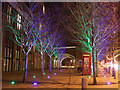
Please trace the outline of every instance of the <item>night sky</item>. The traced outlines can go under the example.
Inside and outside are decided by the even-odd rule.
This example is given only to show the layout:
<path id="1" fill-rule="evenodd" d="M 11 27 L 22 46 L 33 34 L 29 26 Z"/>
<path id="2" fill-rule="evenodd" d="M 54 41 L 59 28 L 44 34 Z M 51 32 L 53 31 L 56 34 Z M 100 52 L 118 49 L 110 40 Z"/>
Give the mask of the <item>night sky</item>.
<path id="1" fill-rule="evenodd" d="M 57 24 L 59 21 L 58 30 L 58 34 L 62 35 L 61 36 L 61 39 L 65 46 L 73 46 L 77 45 L 74 43 L 73 32 L 70 31 L 67 25 L 65 27 L 65 23 L 70 23 L 72 19 L 73 18 L 69 19 L 68 16 L 70 16 L 69 10 L 67 10 L 67 9 L 63 2 L 47 2 L 46 4 L 45 2 L 45 7 L 46 5 L 47 9 L 51 9 L 49 10 L 54 11 L 57 9 L 58 10 L 55 16 L 57 17 L 53 18 L 55 17 L 51 18 L 56 20 L 55 21 Z"/>

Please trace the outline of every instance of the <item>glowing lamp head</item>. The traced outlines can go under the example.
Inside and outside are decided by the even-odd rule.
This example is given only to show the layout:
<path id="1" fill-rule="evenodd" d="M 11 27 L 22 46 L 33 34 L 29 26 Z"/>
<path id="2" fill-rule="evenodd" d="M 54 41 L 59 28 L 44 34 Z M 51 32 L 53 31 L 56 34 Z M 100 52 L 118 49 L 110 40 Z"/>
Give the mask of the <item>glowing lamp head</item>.
<path id="1" fill-rule="evenodd" d="M 33 85 L 35 86 L 39 83 L 36 82 L 34 82 Z"/>
<path id="2" fill-rule="evenodd" d="M 33 76 L 33 78 L 36 78 L 36 76 Z"/>
<path id="3" fill-rule="evenodd" d="M 42 74 L 45 75 L 45 73 Z"/>
<path id="4" fill-rule="evenodd" d="M 14 85 L 15 83 L 15 81 L 11 81 L 11 84 Z"/>
<path id="5" fill-rule="evenodd" d="M 56 75 L 56 73 L 53 74 Z"/>
<path id="6" fill-rule="evenodd" d="M 112 83 L 108 82 L 107 81 L 107 85 L 110 85 Z"/>
<path id="7" fill-rule="evenodd" d="M 50 78 L 50 76 L 47 77 Z"/>

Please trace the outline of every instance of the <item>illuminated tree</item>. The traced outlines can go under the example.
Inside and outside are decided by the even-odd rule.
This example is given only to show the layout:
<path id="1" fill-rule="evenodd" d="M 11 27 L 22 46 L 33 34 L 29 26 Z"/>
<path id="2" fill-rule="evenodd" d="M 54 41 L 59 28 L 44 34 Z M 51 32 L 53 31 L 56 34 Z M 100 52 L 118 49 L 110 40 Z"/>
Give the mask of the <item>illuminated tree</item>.
<path id="1" fill-rule="evenodd" d="M 58 47 L 53 48 L 55 49 L 55 52 L 53 53 L 54 55 L 57 59 L 57 69 L 58 71 L 60 67 L 60 63 L 59 63 L 62 58 L 63 58 L 63 54 L 65 50 L 64 46 L 65 48 L 65 46 L 61 44 L 64 42 L 59 42 L 60 44 L 60 46 Z"/>
<path id="2" fill-rule="evenodd" d="M 48 55 L 50 58 L 50 67 L 49 65 L 50 69 L 50 73 L 51 73 L 52 63 L 52 57 L 56 51 L 55 47 L 56 49 L 60 44 L 60 42 L 59 41 L 61 36 L 59 34 L 57 37 L 57 31 L 53 32 L 49 34 L 48 42 L 49 44 L 47 48 L 47 51 L 46 51 Z"/>
<path id="3" fill-rule="evenodd" d="M 93 84 L 96 84 L 95 70 L 94 65 L 94 43 L 93 39 L 94 41 L 93 22 L 94 22 L 93 17 L 93 4 L 91 3 L 81 3 L 75 2 L 77 3 L 67 3 L 67 4 L 65 3 L 70 11 L 72 15 L 73 19 L 73 21 L 70 21 L 73 23 L 72 28 L 73 28 L 72 32 L 74 33 L 75 41 L 79 43 L 80 45 L 79 49 L 80 49 L 84 52 L 91 53 L 92 59 L 93 71 L 92 75 L 93 73 Z"/>
<path id="4" fill-rule="evenodd" d="M 47 44 L 48 40 L 47 42 L 46 38 L 42 39 L 40 39 L 38 40 L 36 45 L 35 46 L 36 50 L 40 53 L 41 57 L 41 77 L 44 73 L 44 62 L 43 57 L 46 50 L 49 44 L 48 42 Z"/>
<path id="5" fill-rule="evenodd" d="M 27 8 L 27 10 L 22 7 L 23 6 L 19 3 L 17 3 L 17 6 L 21 9 L 22 15 L 18 14 L 19 15 L 13 14 L 15 15 L 11 15 L 7 13 L 7 17 L 10 17 L 11 19 L 11 20 L 10 22 L 8 18 L 8 20 L 7 27 L 10 32 L 14 34 L 15 39 L 13 39 L 18 46 L 20 46 L 25 54 L 25 60 L 23 76 L 23 82 L 26 82 L 27 74 L 27 69 L 28 59 L 28 55 L 32 47 L 36 44 L 38 43 L 36 41 L 41 39 L 41 41 L 44 37 L 43 35 L 45 34 L 46 30 L 49 30 L 47 26 L 49 26 L 49 22 L 48 24 L 49 19 L 48 18 L 47 19 L 48 15 L 44 14 L 41 9 L 38 9 L 39 6 L 38 3 L 29 3 L 29 7 L 25 7 Z M 20 18 L 19 18 L 20 16 L 24 16 Z M 13 26 L 16 25 L 17 24 L 17 27 Z M 45 27 L 43 28 L 41 28 L 41 27 L 42 24 L 42 27 Z M 14 25 L 13 24 L 14 22 Z"/>
<path id="6" fill-rule="evenodd" d="M 115 3 L 99 3 L 100 5 L 100 9 L 98 9 L 95 11 L 100 13 L 94 15 L 94 26 L 96 30 L 94 31 L 95 33 L 95 39 L 94 37 L 95 44 L 96 60 L 96 66 L 99 58 L 99 60 L 103 60 L 103 56 L 104 58 L 105 56 L 109 51 L 105 50 L 111 48 L 109 47 L 112 43 L 115 44 L 114 40 L 115 41 L 117 38 L 117 36 L 115 40 L 115 38 L 113 38 L 118 35 L 116 35 L 118 31 L 118 24 L 119 20 L 116 20 L 117 12 L 116 14 L 117 9 L 117 5 L 119 4 Z M 97 71 L 97 66 L 96 69 L 96 76 L 98 72 Z"/>
<path id="7" fill-rule="evenodd" d="M 96 80 L 95 63 L 94 61 L 95 57 L 95 53 L 97 52 L 96 56 L 104 52 L 105 53 L 106 46 L 107 47 L 110 43 L 111 42 L 107 39 L 115 33 L 112 32 L 116 31 L 117 25 L 119 23 L 114 22 L 114 20 L 112 19 L 115 12 L 114 12 L 112 4 L 114 3 L 80 3 L 76 2 L 78 3 L 69 3 L 65 4 L 68 8 L 70 11 L 74 20 L 70 21 L 75 24 L 71 25 L 68 26 L 72 26 L 72 31 L 73 31 L 75 39 L 75 41 L 79 43 L 80 45 L 79 49 L 80 49 L 84 52 L 91 53 L 92 58 L 93 72 L 93 84 L 96 84 Z M 111 26 L 112 24 L 112 28 Z"/>

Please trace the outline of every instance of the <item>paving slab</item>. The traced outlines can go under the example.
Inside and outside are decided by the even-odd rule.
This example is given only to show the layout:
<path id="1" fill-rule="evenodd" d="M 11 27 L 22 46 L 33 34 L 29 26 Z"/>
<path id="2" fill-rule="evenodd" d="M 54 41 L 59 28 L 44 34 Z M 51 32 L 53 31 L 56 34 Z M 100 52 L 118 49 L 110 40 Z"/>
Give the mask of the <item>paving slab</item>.
<path id="1" fill-rule="evenodd" d="M 2 88 L 30 88 L 28 89 L 35 88 L 53 88 L 57 90 L 59 88 L 63 88 L 61 89 L 68 88 L 72 88 L 70 89 L 78 88 L 82 88 L 82 78 L 87 78 L 88 86 L 87 88 L 115 88 L 113 89 L 118 88 L 118 79 L 119 78 L 115 79 L 110 75 L 103 70 L 103 68 L 99 68 L 98 77 L 96 77 L 97 83 L 97 85 L 93 85 L 93 80 L 92 75 L 84 75 L 83 77 L 82 73 L 75 71 L 73 70 L 75 69 L 68 69 L 52 70 L 52 73 L 49 73 L 49 70 L 45 70 L 45 75 L 43 76 L 41 76 L 40 70 L 38 70 L 28 71 L 27 80 L 27 82 L 26 83 L 22 83 L 22 76 L 23 72 L 3 72 L 2 83 Z M 35 87 L 32 83 L 36 81 L 38 83 Z M 11 81 L 14 80 L 15 82 L 15 84 L 13 85 L 11 85 Z M 109 85 L 105 84 L 108 82 L 112 83 Z M 33 78 L 34 74 L 36 77 L 37 78 Z M 53 74 L 56 73 L 56 75 Z M 50 78 L 47 77 L 50 76 Z M 91 78 L 88 77 L 91 76 Z M 105 76 L 107 77 L 104 77 Z"/>

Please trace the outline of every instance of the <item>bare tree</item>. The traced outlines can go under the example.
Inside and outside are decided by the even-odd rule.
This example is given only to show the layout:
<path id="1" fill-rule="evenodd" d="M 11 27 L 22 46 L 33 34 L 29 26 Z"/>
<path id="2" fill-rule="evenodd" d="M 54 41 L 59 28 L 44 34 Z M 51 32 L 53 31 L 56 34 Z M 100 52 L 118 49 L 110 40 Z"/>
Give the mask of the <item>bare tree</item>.
<path id="1" fill-rule="evenodd" d="M 18 14 L 14 14 L 14 16 L 10 15 L 12 14 L 7 13 L 7 17 L 9 18 L 10 16 L 11 20 L 11 23 L 8 19 L 7 27 L 10 32 L 14 34 L 15 39 L 13 39 L 16 43 L 16 44 L 20 46 L 25 54 L 25 62 L 24 67 L 23 78 L 23 82 L 26 82 L 27 74 L 27 69 L 28 59 L 28 55 L 32 47 L 38 42 L 35 41 L 42 39 L 43 39 L 44 36 L 43 35 L 45 34 L 46 30 L 50 30 L 48 29 L 49 23 L 48 24 L 49 19 L 47 17 L 49 16 L 43 13 L 42 12 L 40 8 L 38 9 L 39 6 L 38 3 L 31 3 L 33 2 L 29 3 L 29 5 L 28 10 L 26 10 L 22 7 L 20 3 L 15 4 L 19 6 L 17 7 L 20 7 L 22 14 L 23 15 Z M 13 24 L 14 22 L 15 26 L 17 23 L 17 29 Z M 45 27 L 43 28 L 41 28 L 41 27 L 42 24 L 42 27 Z M 20 16 L 24 15 L 23 16 L 23 17 Z"/>
<path id="2" fill-rule="evenodd" d="M 76 2 L 78 3 L 65 3 L 66 7 L 67 6 L 71 13 L 73 18 L 74 18 L 74 23 L 72 28 L 73 28 L 72 32 L 74 33 L 75 41 L 76 41 L 81 45 L 80 48 L 82 50 L 85 52 L 87 52 L 91 53 L 92 59 L 93 73 L 93 84 L 97 84 L 96 81 L 95 63 L 94 57 L 95 59 L 95 54 L 97 51 L 97 54 L 101 52 L 102 52 L 102 54 L 105 49 L 110 43 L 108 39 L 110 36 L 114 34 L 113 32 L 117 30 L 117 28 L 118 22 L 114 22 L 114 20 L 112 19 L 115 12 L 116 11 L 113 11 L 113 6 L 110 6 L 115 3 L 80 3 Z M 111 12 L 112 10 L 113 12 Z M 111 26 L 112 24 L 112 28 Z"/>
<path id="3" fill-rule="evenodd" d="M 49 35 L 48 42 L 49 44 L 47 48 L 47 51 L 46 51 L 50 58 L 50 72 L 51 74 L 52 62 L 52 57 L 55 52 L 56 49 L 54 48 L 57 48 L 60 44 L 59 40 L 60 42 L 60 38 L 61 36 L 57 34 L 57 31 L 53 32 L 55 33 L 50 33 Z M 58 36 L 57 37 L 57 35 L 58 35 Z"/>

